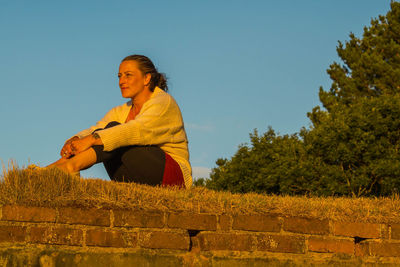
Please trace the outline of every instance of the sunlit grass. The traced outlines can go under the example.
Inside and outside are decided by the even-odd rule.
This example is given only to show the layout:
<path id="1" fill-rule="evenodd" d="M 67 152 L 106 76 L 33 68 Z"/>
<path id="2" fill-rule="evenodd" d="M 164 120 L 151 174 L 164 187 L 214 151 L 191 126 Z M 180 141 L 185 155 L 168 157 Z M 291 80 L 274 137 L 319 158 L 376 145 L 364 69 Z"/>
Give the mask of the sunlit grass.
<path id="1" fill-rule="evenodd" d="M 234 194 L 227 192 L 219 192 L 200 187 L 196 187 L 186 190 L 169 187 L 157 187 L 127 183 L 121 183 L 96 179 L 85 179 L 69 175 L 56 169 L 36 170 L 24 169 L 12 164 L 3 174 L 4 179 L 0 181 L 0 205 L 12 204 L 42 206 L 52 207 L 67 206 L 107 208 L 123 208 L 154 209 L 174 211 L 187 211 L 220 214 L 264 214 L 275 213 L 285 216 L 301 216 L 322 219 L 326 218 L 341 221 L 364 221 L 382 223 L 400 223 L 400 200 L 398 195 L 388 198 L 358 198 L 330 197 L 326 198 L 312 197 L 301 197 L 265 195 L 251 193 L 245 194 Z"/>

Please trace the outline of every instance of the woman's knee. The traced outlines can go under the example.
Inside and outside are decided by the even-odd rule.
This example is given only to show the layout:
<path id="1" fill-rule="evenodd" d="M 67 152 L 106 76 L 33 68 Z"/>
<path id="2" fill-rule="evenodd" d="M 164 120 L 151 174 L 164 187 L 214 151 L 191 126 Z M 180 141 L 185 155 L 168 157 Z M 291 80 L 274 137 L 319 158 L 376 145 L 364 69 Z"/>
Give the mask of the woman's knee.
<path id="1" fill-rule="evenodd" d="M 122 162 L 128 164 L 143 163 L 147 163 L 152 164 L 155 162 L 159 162 L 163 164 L 165 163 L 165 153 L 162 149 L 157 146 L 134 146 L 127 148 L 123 153 L 121 158 Z"/>
<path id="2" fill-rule="evenodd" d="M 126 150 L 121 157 L 121 161 L 124 166 L 129 170 L 129 176 L 134 177 L 133 182 L 143 183 L 153 185 L 161 184 L 163 177 L 165 165 L 165 152 L 158 147 L 154 146 L 136 146 Z"/>
<path id="3" fill-rule="evenodd" d="M 120 124 L 121 123 L 114 121 L 112 121 L 108 123 L 104 128 L 104 129 L 113 127 Z"/>
<path id="4" fill-rule="evenodd" d="M 120 124 L 121 123 L 114 121 L 109 122 L 104 128 L 99 128 L 93 131 L 92 134 L 97 131 L 103 130 L 104 129 L 113 127 Z"/>

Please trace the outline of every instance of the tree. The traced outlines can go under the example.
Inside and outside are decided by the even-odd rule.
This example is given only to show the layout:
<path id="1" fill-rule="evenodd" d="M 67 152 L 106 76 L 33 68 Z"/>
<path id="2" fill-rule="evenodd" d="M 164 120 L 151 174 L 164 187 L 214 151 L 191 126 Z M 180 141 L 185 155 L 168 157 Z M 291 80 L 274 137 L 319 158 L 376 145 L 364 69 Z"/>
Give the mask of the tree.
<path id="1" fill-rule="evenodd" d="M 344 43 L 340 42 L 336 50 L 344 64 L 334 62 L 327 71 L 333 81 L 330 90 L 326 91 L 320 88 L 319 95 L 323 108 L 316 106 L 308 115 L 312 124 L 309 129 L 303 128 L 298 134 L 280 136 L 270 129 L 260 137 L 256 131 L 250 135 L 251 146 L 242 145 L 231 159 L 217 159 L 217 167 L 211 172 L 211 178 L 207 183 L 208 188 L 238 192 L 258 192 L 292 194 L 341 195 L 387 195 L 400 190 L 400 159 L 399 155 L 400 137 L 400 2 L 391 2 L 391 9 L 386 15 L 372 20 L 370 27 L 365 27 L 361 40 L 351 33 L 350 40 Z"/>
<path id="2" fill-rule="evenodd" d="M 193 181 L 193 186 L 200 187 L 204 187 L 206 184 L 206 178 L 204 178 L 200 177 L 202 178 L 197 178 L 197 179 Z"/>
<path id="3" fill-rule="evenodd" d="M 211 175 L 211 180 L 207 181 L 207 187 L 213 189 L 244 193 L 244 192 L 273 193 L 294 193 L 301 194 L 309 192 L 306 186 L 309 182 L 306 178 L 312 176 L 308 173 L 311 169 L 308 165 L 303 144 L 297 135 L 289 135 L 279 136 L 270 128 L 264 135 L 260 136 L 256 130 L 250 135 L 251 143 L 251 147 L 242 144 L 231 160 L 223 159 L 218 159 L 217 162 L 218 167 L 213 169 Z"/>

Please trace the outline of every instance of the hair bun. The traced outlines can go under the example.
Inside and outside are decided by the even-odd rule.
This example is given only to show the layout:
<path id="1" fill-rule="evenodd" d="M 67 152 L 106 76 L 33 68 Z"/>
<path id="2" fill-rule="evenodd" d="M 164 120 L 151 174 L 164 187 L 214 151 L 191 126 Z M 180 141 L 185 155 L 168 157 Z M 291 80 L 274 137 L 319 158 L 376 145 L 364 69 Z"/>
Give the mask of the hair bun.
<path id="1" fill-rule="evenodd" d="M 163 73 L 158 73 L 158 71 L 156 77 L 157 75 L 156 84 L 155 82 L 156 86 L 157 86 L 165 91 L 167 91 L 168 90 L 167 79 L 166 75 Z"/>
<path id="2" fill-rule="evenodd" d="M 159 73 L 152 62 L 148 57 L 141 55 L 131 55 L 126 57 L 122 60 L 122 62 L 132 60 L 132 61 L 136 61 L 138 63 L 138 67 L 143 74 L 150 74 L 151 76 L 150 84 L 149 86 L 151 91 L 154 91 L 155 86 L 157 86 L 163 90 L 168 91 L 167 79 L 164 73 Z"/>

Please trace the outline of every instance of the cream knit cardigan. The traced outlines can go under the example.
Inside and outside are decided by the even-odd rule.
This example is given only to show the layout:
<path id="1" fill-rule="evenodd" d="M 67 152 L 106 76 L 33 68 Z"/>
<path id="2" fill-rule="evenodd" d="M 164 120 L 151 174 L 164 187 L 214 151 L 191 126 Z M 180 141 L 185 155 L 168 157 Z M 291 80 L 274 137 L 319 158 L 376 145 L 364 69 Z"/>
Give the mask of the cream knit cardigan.
<path id="1" fill-rule="evenodd" d="M 113 127 L 98 131 L 97 132 L 101 139 L 104 145 L 104 151 L 111 151 L 117 148 L 132 145 L 157 145 L 165 152 L 169 154 L 179 165 L 182 171 L 186 188 L 190 188 L 192 184 L 191 166 L 189 162 L 188 142 L 180 109 L 174 99 L 167 93 L 160 88 L 156 87 L 150 98 L 142 107 L 139 114 L 136 115 L 135 119 L 125 123 L 126 119 L 133 103 L 129 101 L 122 105 L 112 108 L 96 125 L 82 131 L 75 135 L 81 138 L 90 134 L 95 130 L 99 128 L 103 128 L 110 122 L 114 120 L 122 124 Z"/>

